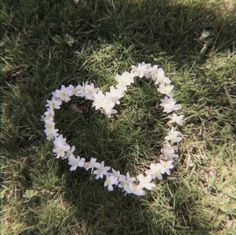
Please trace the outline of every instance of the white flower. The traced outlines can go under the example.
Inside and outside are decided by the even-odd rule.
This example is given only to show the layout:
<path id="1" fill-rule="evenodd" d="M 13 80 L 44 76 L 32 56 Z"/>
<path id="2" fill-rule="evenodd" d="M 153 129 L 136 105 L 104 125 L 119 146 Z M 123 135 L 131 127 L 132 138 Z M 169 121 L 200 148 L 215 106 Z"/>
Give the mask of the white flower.
<path id="1" fill-rule="evenodd" d="M 175 113 L 174 113 L 170 116 L 168 117 L 172 120 L 169 121 L 170 125 L 172 123 L 176 123 L 180 126 L 182 126 L 184 121 L 184 119 L 183 121 L 184 115 L 179 115 L 179 116 Z"/>
<path id="2" fill-rule="evenodd" d="M 150 78 L 155 82 L 157 78 L 158 72 L 158 66 L 156 65 L 152 67 L 149 73 L 150 74 Z"/>
<path id="3" fill-rule="evenodd" d="M 83 167 L 85 166 L 85 158 L 82 158 L 78 157 L 78 166 L 82 168 Z"/>
<path id="4" fill-rule="evenodd" d="M 66 153 L 70 148 L 70 146 L 66 143 L 66 139 L 61 135 L 59 136 L 58 137 L 54 139 L 53 143 L 54 143 L 53 153 L 58 157 L 56 158 L 64 157 Z"/>
<path id="5" fill-rule="evenodd" d="M 141 78 L 144 77 L 144 73 L 146 69 L 146 66 L 143 67 L 142 64 L 138 64 L 138 66 L 136 66 L 132 65 L 131 68 L 132 68 L 131 73 L 133 73 L 135 77 L 136 77 L 136 76 Z"/>
<path id="6" fill-rule="evenodd" d="M 132 187 L 135 180 L 135 178 L 130 176 L 130 173 L 128 172 L 127 171 L 126 176 L 125 180 L 122 182 L 122 186 L 127 193 L 132 193 Z"/>
<path id="7" fill-rule="evenodd" d="M 52 100 L 47 100 L 47 101 L 46 108 L 47 106 L 50 110 L 59 109 L 60 109 L 60 107 L 62 103 L 62 101 L 60 99 L 56 98 L 53 97 Z"/>
<path id="8" fill-rule="evenodd" d="M 141 196 L 145 195 L 145 191 L 143 189 L 140 185 L 138 185 L 131 183 L 129 186 L 129 192 L 126 193 L 130 193 L 133 194 L 137 196 Z"/>
<path id="9" fill-rule="evenodd" d="M 151 182 L 152 178 L 150 175 L 144 176 L 143 174 L 139 174 L 137 177 L 138 181 L 139 181 L 139 185 L 141 188 L 145 188 L 149 190 L 153 190 L 151 189 L 155 187 L 155 184 Z"/>
<path id="10" fill-rule="evenodd" d="M 76 95 L 75 94 L 75 87 L 73 85 L 69 85 L 67 88 L 69 92 L 70 96 Z"/>
<path id="11" fill-rule="evenodd" d="M 69 102 L 71 98 L 69 97 L 72 96 L 72 92 L 73 92 L 71 88 L 70 87 L 66 87 L 63 85 L 62 84 L 61 89 L 56 90 L 54 94 L 55 97 L 67 103 L 68 102 Z"/>
<path id="12" fill-rule="evenodd" d="M 169 78 L 165 76 L 165 73 L 163 69 L 161 68 L 160 67 L 157 71 L 157 77 L 155 83 L 155 85 L 160 84 L 170 84 L 171 82 Z"/>
<path id="13" fill-rule="evenodd" d="M 85 89 L 84 84 L 82 85 L 78 85 L 75 87 L 73 92 L 75 96 L 82 97 L 86 96 L 85 95 Z"/>
<path id="14" fill-rule="evenodd" d="M 47 140 L 50 140 L 48 141 L 52 140 L 58 136 L 59 134 L 59 132 L 58 134 L 59 130 L 54 128 L 48 128 L 44 130 L 44 132 L 47 138 Z"/>
<path id="15" fill-rule="evenodd" d="M 139 63 L 137 67 L 135 66 L 131 66 L 132 70 L 132 72 L 134 75 L 135 76 L 136 76 L 141 78 L 145 76 L 146 78 L 150 78 L 150 74 L 152 70 L 151 64 L 147 64 L 143 62 L 141 63 Z"/>
<path id="16" fill-rule="evenodd" d="M 123 183 L 126 179 L 126 176 L 121 174 L 119 170 L 117 171 L 113 169 L 112 170 L 111 176 L 112 175 L 118 178 L 118 183 L 119 181 L 118 187 L 120 187 L 121 189 L 122 185 L 122 181 Z"/>
<path id="17" fill-rule="evenodd" d="M 81 85 L 74 86 L 72 85 L 67 86 L 69 87 L 65 87 L 67 91 L 70 96 L 77 95 L 77 94 L 79 91 L 81 87 Z M 54 94 L 53 92 L 54 96 L 56 96 L 55 91 Z"/>
<path id="18" fill-rule="evenodd" d="M 171 161 L 164 161 L 160 160 L 161 168 L 161 173 L 164 174 L 165 174 L 165 173 L 169 175 L 170 173 L 170 169 L 173 169 L 174 168 L 173 163 L 173 161 L 169 160 Z"/>
<path id="19" fill-rule="evenodd" d="M 49 109 L 51 108 L 47 109 L 47 110 L 44 114 L 42 118 L 44 119 L 42 120 L 48 120 L 46 119 L 54 118 L 55 114 L 54 109 Z"/>
<path id="20" fill-rule="evenodd" d="M 171 130 L 169 130 L 168 134 L 165 138 L 166 141 L 170 141 L 170 142 L 172 145 L 176 143 L 178 143 L 182 140 L 181 133 L 178 131 L 173 127 L 172 126 Z"/>
<path id="21" fill-rule="evenodd" d="M 120 100 L 124 95 L 124 91 L 122 89 L 114 88 L 114 86 L 111 86 L 110 88 L 110 92 L 107 92 L 105 96 L 114 103 L 116 104 L 120 104 Z"/>
<path id="22" fill-rule="evenodd" d="M 54 128 L 55 126 L 54 120 L 53 117 L 49 117 L 44 119 L 45 124 L 45 128 Z"/>
<path id="23" fill-rule="evenodd" d="M 70 171 L 73 171 L 77 169 L 78 165 L 77 158 L 74 156 L 70 156 L 68 159 L 68 165 L 72 166 L 70 167 Z"/>
<path id="24" fill-rule="evenodd" d="M 88 83 L 84 84 L 84 95 L 86 99 L 90 100 L 94 100 L 94 97 L 99 90 L 98 88 L 95 88 L 93 83 L 89 84 Z"/>
<path id="25" fill-rule="evenodd" d="M 51 118 L 47 119 L 45 119 L 45 129 L 44 131 L 46 135 L 48 140 L 52 140 L 52 139 L 57 137 L 59 135 L 58 132 L 60 130 L 56 129 L 55 128 L 55 124 L 53 119 Z"/>
<path id="26" fill-rule="evenodd" d="M 85 168 L 86 170 L 91 169 L 93 171 L 95 167 L 95 165 L 97 161 L 97 159 L 95 158 L 91 158 L 90 161 L 85 163 Z"/>
<path id="27" fill-rule="evenodd" d="M 115 106 L 115 103 L 113 102 L 111 97 L 109 97 L 105 96 L 102 92 L 98 92 L 96 95 L 95 93 L 93 105 L 94 106 L 96 110 L 101 109 L 102 109 L 102 110 L 109 118 L 113 113 L 114 115 L 117 111 L 112 108 Z"/>
<path id="28" fill-rule="evenodd" d="M 73 154 L 75 150 L 75 146 L 72 146 L 66 153 L 64 157 L 61 158 L 63 159 L 71 157 L 69 156 L 74 156 L 74 154 Z"/>
<path id="29" fill-rule="evenodd" d="M 95 166 L 96 170 L 94 170 L 94 174 L 96 175 L 96 179 L 102 178 L 101 179 L 108 174 L 108 170 L 109 171 L 111 167 L 107 166 L 104 166 L 104 161 L 100 162 L 102 163 L 95 163 Z"/>
<path id="30" fill-rule="evenodd" d="M 68 165 L 72 166 L 70 168 L 71 171 L 73 171 L 77 169 L 77 167 L 83 167 L 85 163 L 85 159 L 83 158 L 77 157 L 77 159 L 74 155 L 70 155 L 68 159 Z"/>
<path id="31" fill-rule="evenodd" d="M 107 175 L 106 178 L 106 182 L 105 180 L 104 185 L 106 188 L 107 186 L 109 191 L 113 191 L 113 187 L 117 185 L 118 183 L 118 178 L 116 176 L 112 175 Z"/>
<path id="32" fill-rule="evenodd" d="M 104 101 L 105 97 L 105 96 L 102 91 L 99 91 L 99 92 L 95 94 L 94 98 L 93 107 L 95 107 L 96 111 L 97 110 L 103 107 L 102 106 L 102 105 Z"/>
<path id="33" fill-rule="evenodd" d="M 158 178 L 160 180 L 164 179 L 162 178 L 161 169 L 161 164 L 158 163 L 154 164 L 156 163 L 151 163 L 150 165 L 150 169 L 146 171 L 146 174 L 150 175 L 153 179 L 154 179 Z"/>
<path id="34" fill-rule="evenodd" d="M 115 79 L 118 83 L 117 88 L 122 89 L 126 89 L 126 87 L 132 84 L 133 82 L 134 84 L 134 75 L 131 73 L 125 72 L 121 75 L 117 74 L 115 77 Z"/>
<path id="35" fill-rule="evenodd" d="M 173 111 L 175 111 L 181 109 L 181 105 L 180 104 L 176 104 L 176 100 L 174 98 L 170 97 L 166 97 L 163 99 L 161 99 L 161 103 L 160 105 L 164 108 L 164 112 L 169 113 Z"/>
<path id="36" fill-rule="evenodd" d="M 162 94 L 164 94 L 168 96 L 173 96 L 172 89 L 173 91 L 174 86 L 169 84 L 165 85 L 164 84 L 160 84 L 159 88 L 157 90 Z"/>
<path id="37" fill-rule="evenodd" d="M 174 153 L 178 150 L 178 147 L 177 146 L 173 146 L 169 143 L 167 141 L 167 144 L 166 142 L 161 150 L 162 156 L 166 159 L 173 159 L 178 157 L 178 155 Z"/>

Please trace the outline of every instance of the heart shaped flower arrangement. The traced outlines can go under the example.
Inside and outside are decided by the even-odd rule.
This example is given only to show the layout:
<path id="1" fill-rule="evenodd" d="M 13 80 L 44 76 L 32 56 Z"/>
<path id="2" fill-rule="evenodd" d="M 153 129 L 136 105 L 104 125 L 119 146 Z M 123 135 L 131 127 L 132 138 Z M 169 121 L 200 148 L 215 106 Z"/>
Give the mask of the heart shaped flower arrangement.
<path id="1" fill-rule="evenodd" d="M 53 154 L 58 158 L 67 159 L 71 171 L 81 168 L 89 170 L 94 174 L 96 179 L 101 179 L 105 178 L 104 186 L 111 192 L 116 186 L 120 188 L 127 194 L 134 194 L 140 196 L 144 195 L 146 190 L 152 190 L 155 186 L 155 180 L 162 180 L 164 174 L 170 175 L 170 170 L 174 168 L 173 163 L 178 156 L 178 145 L 182 139 L 181 134 L 176 128 L 183 125 L 183 115 L 180 113 L 181 105 L 176 103 L 173 94 L 173 86 L 170 80 L 165 74 L 163 70 L 156 65 L 147 64 L 143 62 L 137 66 L 132 66 L 131 72 L 124 72 L 123 74 L 115 76 L 116 86 L 111 86 L 109 92 L 103 93 L 100 88 L 95 88 L 93 83 L 86 83 L 76 86 L 70 85 L 66 87 L 63 86 L 52 93 L 52 98 L 47 101 L 46 107 L 47 109 L 43 116 L 43 120 L 45 124 L 45 133 L 48 140 L 53 142 Z M 160 103 L 164 112 L 168 114 L 169 121 L 167 134 L 164 139 L 159 162 L 151 163 L 149 169 L 135 177 L 131 177 L 129 172 L 123 175 L 119 171 L 105 165 L 104 161 L 98 162 L 96 158 L 91 158 L 87 161 L 79 156 L 74 156 L 75 147 L 69 145 L 63 136 L 55 126 L 54 116 L 56 110 L 60 109 L 62 102 L 69 103 L 71 96 L 81 97 L 92 101 L 92 105 L 95 109 L 100 111 L 110 118 L 118 112 L 114 109 L 115 105 L 120 103 L 120 99 L 124 96 L 129 86 L 133 83 L 135 77 L 146 79 L 151 79 L 157 87 L 157 89 L 164 97 Z"/>

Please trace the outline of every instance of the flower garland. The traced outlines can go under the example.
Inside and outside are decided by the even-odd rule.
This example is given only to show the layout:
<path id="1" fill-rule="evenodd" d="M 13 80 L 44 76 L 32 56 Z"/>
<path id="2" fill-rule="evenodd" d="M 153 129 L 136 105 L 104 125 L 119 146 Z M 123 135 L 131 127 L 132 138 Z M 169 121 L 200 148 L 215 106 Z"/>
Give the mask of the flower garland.
<path id="1" fill-rule="evenodd" d="M 147 64 L 143 62 L 136 66 L 132 66 L 131 72 L 124 72 L 123 74 L 115 76 L 117 86 L 111 86 L 109 92 L 103 93 L 100 88 L 95 88 L 93 83 L 86 83 L 76 86 L 70 85 L 66 87 L 62 85 L 60 89 L 55 90 L 52 94 L 52 98 L 47 101 L 46 107 L 47 109 L 43 116 L 43 120 L 45 124 L 45 133 L 48 140 L 53 142 L 53 154 L 58 158 L 67 159 L 71 171 L 75 171 L 78 167 L 86 170 L 90 170 L 94 174 L 96 179 L 101 179 L 105 178 L 104 186 L 111 192 L 116 186 L 120 188 L 126 193 L 141 196 L 145 194 L 145 190 L 152 190 L 155 186 L 154 179 L 162 180 L 164 174 L 170 175 L 170 170 L 174 168 L 173 162 L 178 156 L 178 145 L 182 139 L 181 134 L 177 129 L 177 126 L 183 126 L 183 115 L 180 113 L 181 105 L 176 103 L 173 93 L 173 86 L 170 80 L 165 74 L 163 70 L 156 65 Z M 55 111 L 60 109 L 62 102 L 68 103 L 72 96 L 81 97 L 92 101 L 92 106 L 103 113 L 109 118 L 116 114 L 115 105 L 120 103 L 120 99 L 124 96 L 129 86 L 133 83 L 135 77 L 151 79 L 158 88 L 156 89 L 165 96 L 161 101 L 160 106 L 163 107 L 163 112 L 168 114 L 169 121 L 168 123 L 170 127 L 168 131 L 161 149 L 160 162 L 156 163 L 151 163 L 149 169 L 145 170 L 145 174 L 140 174 L 136 177 L 132 177 L 128 171 L 124 176 L 117 170 L 105 165 L 104 161 L 98 162 L 96 158 L 92 158 L 88 161 L 83 158 L 74 155 L 75 147 L 69 145 L 63 135 L 59 134 L 59 130 L 55 128 L 55 123 L 54 119 Z"/>

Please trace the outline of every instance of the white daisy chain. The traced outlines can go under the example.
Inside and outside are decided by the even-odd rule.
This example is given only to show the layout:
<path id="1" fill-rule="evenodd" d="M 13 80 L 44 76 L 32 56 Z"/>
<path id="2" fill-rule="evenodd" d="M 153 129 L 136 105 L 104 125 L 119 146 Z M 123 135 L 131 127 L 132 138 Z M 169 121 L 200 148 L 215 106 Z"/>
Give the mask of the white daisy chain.
<path id="1" fill-rule="evenodd" d="M 44 123 L 46 139 L 53 142 L 53 153 L 56 158 L 67 159 L 71 171 L 81 168 L 85 170 L 90 170 L 94 174 L 96 179 L 105 179 L 103 187 L 107 187 L 108 191 L 112 191 L 116 187 L 120 188 L 127 194 L 133 194 L 137 196 L 144 196 L 147 189 L 149 191 L 155 189 L 155 180 L 162 180 L 164 175 L 169 175 L 174 167 L 173 163 L 178 156 L 178 146 L 182 139 L 182 135 L 177 129 L 178 126 L 183 126 L 184 122 L 184 116 L 180 111 L 182 107 L 175 101 L 173 91 L 174 87 L 171 83 L 171 80 L 165 74 L 164 70 L 156 65 L 147 64 L 143 62 L 136 66 L 132 66 L 130 72 L 125 71 L 122 75 L 117 74 L 115 77 L 117 84 L 116 86 L 111 86 L 109 92 L 103 93 L 100 88 L 96 88 L 93 83 L 85 83 L 75 86 L 71 85 L 67 86 L 62 85 L 60 89 L 55 90 L 52 94 L 52 98 L 46 102 L 46 110 L 42 118 Z M 125 96 L 128 86 L 134 83 L 134 77 L 144 78 L 152 80 L 157 87 L 157 90 L 164 96 L 159 105 L 163 108 L 163 112 L 167 113 L 169 118 L 167 135 L 164 139 L 163 147 L 161 148 L 160 161 L 156 163 L 151 163 L 149 167 L 144 174 L 140 174 L 136 177 L 131 176 L 129 172 L 124 175 L 117 170 L 105 165 L 104 161 L 98 162 L 96 158 L 90 158 L 89 161 L 74 155 L 75 147 L 68 144 L 67 141 L 55 126 L 55 122 L 54 118 L 56 110 L 60 109 L 63 102 L 68 103 L 72 96 L 81 97 L 92 101 L 92 106 L 110 118 L 117 113 L 115 106 L 120 103 L 120 99 Z"/>

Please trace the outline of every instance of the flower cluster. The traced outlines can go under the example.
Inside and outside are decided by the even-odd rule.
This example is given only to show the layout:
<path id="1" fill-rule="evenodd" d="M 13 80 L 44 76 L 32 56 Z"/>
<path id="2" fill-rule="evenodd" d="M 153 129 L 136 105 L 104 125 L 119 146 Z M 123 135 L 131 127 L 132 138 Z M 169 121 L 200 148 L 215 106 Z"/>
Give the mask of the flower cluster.
<path id="1" fill-rule="evenodd" d="M 110 91 L 103 93 L 100 89 L 95 87 L 93 83 L 85 83 L 81 85 L 74 86 L 70 85 L 66 87 L 63 86 L 52 93 L 52 98 L 45 103 L 47 109 L 43 116 L 43 120 L 45 124 L 45 133 L 48 140 L 53 142 L 53 154 L 58 158 L 67 159 L 71 171 L 74 171 L 78 168 L 89 170 L 94 174 L 96 179 L 105 179 L 104 185 L 110 192 L 116 187 L 121 188 L 126 194 L 134 194 L 140 196 L 145 194 L 145 190 L 152 190 L 155 186 L 155 180 L 162 180 L 164 175 L 169 175 L 172 169 L 174 168 L 173 163 L 178 156 L 178 146 L 182 138 L 181 134 L 177 129 L 178 126 L 182 126 L 184 121 L 184 116 L 180 113 L 181 105 L 176 103 L 173 92 L 174 87 L 171 83 L 171 80 L 166 76 L 164 71 L 156 65 L 147 64 L 143 62 L 136 66 L 132 66 L 131 72 L 125 72 L 120 75 L 116 75 L 115 79 L 118 85 L 110 87 Z M 124 175 L 109 166 L 105 165 L 104 161 L 98 162 L 96 158 L 92 158 L 88 161 L 74 154 L 75 147 L 68 144 L 67 141 L 55 126 L 54 116 L 55 110 L 60 109 L 62 102 L 68 103 L 72 96 L 81 97 L 92 101 L 92 104 L 95 109 L 100 111 L 108 117 L 111 117 L 118 112 L 113 108 L 120 103 L 120 99 L 124 96 L 129 86 L 133 83 L 135 77 L 151 79 L 157 87 L 157 90 L 164 96 L 160 104 L 164 112 L 168 114 L 169 121 L 168 123 L 169 129 L 165 138 L 161 149 L 160 162 L 156 163 L 151 163 L 149 168 L 142 174 L 140 174 L 136 177 L 132 177 L 129 172 Z"/>

